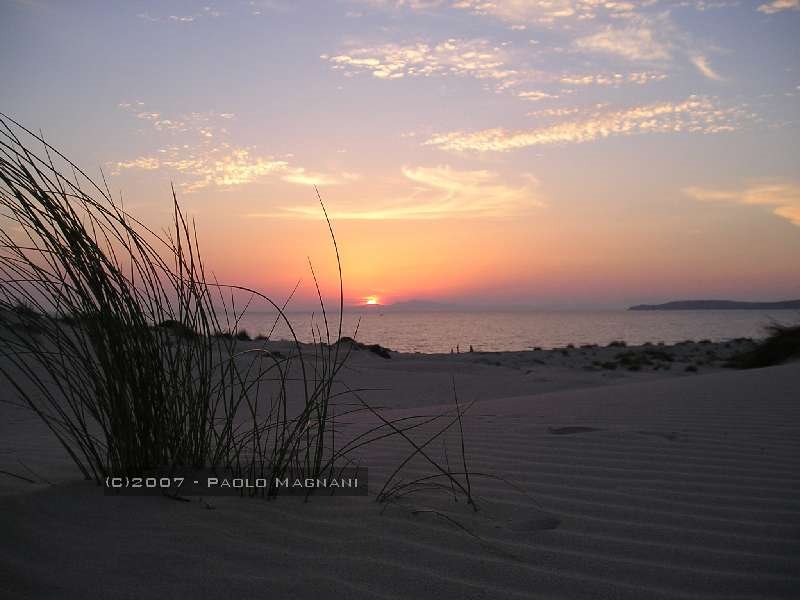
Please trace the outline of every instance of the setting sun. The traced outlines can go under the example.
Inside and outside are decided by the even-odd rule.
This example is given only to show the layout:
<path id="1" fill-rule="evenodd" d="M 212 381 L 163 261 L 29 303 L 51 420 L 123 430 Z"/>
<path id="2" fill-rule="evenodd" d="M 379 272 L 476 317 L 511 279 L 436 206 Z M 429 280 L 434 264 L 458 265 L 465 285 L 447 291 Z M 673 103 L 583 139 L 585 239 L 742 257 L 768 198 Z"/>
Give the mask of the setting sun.
<path id="1" fill-rule="evenodd" d="M 365 304 L 368 305 L 375 305 L 379 304 L 379 300 L 377 296 L 369 296 L 365 298 Z"/>

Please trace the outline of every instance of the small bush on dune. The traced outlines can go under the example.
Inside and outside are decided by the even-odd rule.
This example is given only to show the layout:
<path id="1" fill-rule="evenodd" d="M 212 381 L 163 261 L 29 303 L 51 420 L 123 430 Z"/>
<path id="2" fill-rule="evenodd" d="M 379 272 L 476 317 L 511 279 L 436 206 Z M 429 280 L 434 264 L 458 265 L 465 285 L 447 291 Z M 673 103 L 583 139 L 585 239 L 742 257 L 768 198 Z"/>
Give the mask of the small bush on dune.
<path id="1" fill-rule="evenodd" d="M 734 356 L 730 359 L 726 366 L 742 369 L 757 368 L 781 364 L 800 356 L 800 325 L 788 326 L 773 324 L 766 329 L 769 333 L 768 337 L 751 349 Z"/>
<path id="2" fill-rule="evenodd" d="M 342 344 L 348 344 L 352 349 L 359 350 L 367 350 L 385 359 L 391 359 L 391 350 L 378 344 L 365 344 L 358 342 L 352 338 L 345 335 L 338 340 L 337 345 Z"/>

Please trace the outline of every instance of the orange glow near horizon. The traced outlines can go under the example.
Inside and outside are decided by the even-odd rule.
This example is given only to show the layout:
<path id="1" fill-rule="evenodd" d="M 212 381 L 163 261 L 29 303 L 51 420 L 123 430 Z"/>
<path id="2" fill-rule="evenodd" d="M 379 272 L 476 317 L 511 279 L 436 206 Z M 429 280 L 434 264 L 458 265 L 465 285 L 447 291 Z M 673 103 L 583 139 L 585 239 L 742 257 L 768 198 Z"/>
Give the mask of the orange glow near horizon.
<path id="1" fill-rule="evenodd" d="M 697 232 L 711 231 L 716 213 L 705 204 L 688 204 L 695 229 L 686 227 L 683 219 L 651 221 L 643 214 L 621 219 L 618 214 L 575 207 L 565 202 L 540 211 L 534 219 L 452 219 L 368 221 L 346 220 L 333 222 L 341 257 L 346 305 L 376 308 L 399 301 L 424 300 L 445 303 L 560 305 L 576 303 L 621 306 L 660 297 L 717 295 L 748 299 L 746 284 L 766 296 L 795 296 L 798 267 L 785 248 L 800 249 L 800 238 L 786 238 L 795 232 L 787 223 L 777 236 L 772 215 L 766 213 L 759 219 L 737 212 L 727 223 L 729 230 L 716 239 Z M 317 303 L 315 286 L 306 259 L 310 256 L 324 298 L 334 303 L 339 294 L 337 264 L 324 221 L 308 219 L 247 219 L 204 199 L 193 197 L 205 260 L 221 281 L 242 284 L 282 301 L 302 282 L 291 303 L 297 307 L 314 307 Z M 734 264 L 730 259 L 731 246 L 744 247 L 751 236 L 762 240 L 757 252 L 739 253 Z M 341 201 L 342 190 L 331 191 L 328 205 L 334 209 Z M 613 192 L 595 189 L 595 197 L 605 200 Z M 764 257 L 771 257 L 771 271 L 764 271 Z M 154 214 L 150 219 L 155 229 L 160 221 Z M 578 188 L 562 194 L 579 196 Z M 236 231 L 236 243 L 231 243 L 230 231 Z M 775 279 L 788 282 L 782 287 L 775 286 Z M 243 194 L 238 201 L 251 202 L 251 198 Z"/>

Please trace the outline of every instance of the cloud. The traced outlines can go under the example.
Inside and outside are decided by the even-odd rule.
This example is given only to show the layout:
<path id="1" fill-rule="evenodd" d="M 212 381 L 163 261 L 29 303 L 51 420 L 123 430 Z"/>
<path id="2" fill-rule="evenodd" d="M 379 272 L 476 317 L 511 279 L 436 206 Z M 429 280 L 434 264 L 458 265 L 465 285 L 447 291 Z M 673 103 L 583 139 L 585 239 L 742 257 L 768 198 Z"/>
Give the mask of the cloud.
<path id="1" fill-rule="evenodd" d="M 405 9 L 416 12 L 431 11 L 438 8 L 447 7 L 468 11 L 473 14 L 492 17 L 508 23 L 516 30 L 524 30 L 527 25 L 553 25 L 561 21 L 573 21 L 590 23 L 602 19 L 612 19 L 616 20 L 636 18 L 651 8 L 660 9 L 665 4 L 677 7 L 691 7 L 699 11 L 734 6 L 738 4 L 740 0 L 683 0 L 666 3 L 662 0 L 447 0 L 349 0 L 359 4 L 379 8 L 398 10 Z M 774 0 L 780 5 L 797 1 L 795 0 Z"/>
<path id="2" fill-rule="evenodd" d="M 686 194 L 699 201 L 706 202 L 729 202 L 744 205 L 754 205 L 769 206 L 773 208 L 773 214 L 785 219 L 800 227 L 800 185 L 794 183 L 776 182 L 763 182 L 751 185 L 742 190 L 726 190 L 698 187 L 688 187 L 683 190 Z"/>
<path id="3" fill-rule="evenodd" d="M 240 146 L 230 143 L 226 124 L 236 116 L 231 113 L 194 112 L 167 119 L 158 112 L 146 110 L 143 102 L 126 102 L 118 105 L 138 119 L 149 123 L 156 134 L 171 140 L 181 138 L 183 143 L 172 141 L 153 153 L 112 163 L 112 175 L 117 175 L 126 170 L 162 171 L 177 179 L 179 187 L 186 192 L 192 192 L 207 188 L 228 188 L 258 182 L 270 177 L 278 178 L 288 183 L 320 186 L 337 185 L 357 179 L 357 175 L 350 173 L 318 173 L 293 164 L 285 157 L 260 154 L 255 148 Z"/>
<path id="4" fill-rule="evenodd" d="M 559 95 L 555 95 L 541 91 L 522 91 L 517 94 L 518 97 L 528 100 L 535 101 L 554 99 L 558 99 Z"/>
<path id="5" fill-rule="evenodd" d="M 715 81 L 721 81 L 724 79 L 719 74 L 715 72 L 709 64 L 707 58 L 701 55 L 695 55 L 690 58 L 691 61 L 704 76 Z"/>
<path id="6" fill-rule="evenodd" d="M 694 0 L 691 2 L 685 1 L 682 5 L 689 5 L 699 11 L 704 11 L 714 9 L 726 8 L 738 5 L 738 0 L 718 0 L 714 1 L 702 0 Z"/>
<path id="7" fill-rule="evenodd" d="M 282 177 L 283 180 L 292 183 L 310 186 L 320 186 L 338 185 L 358 180 L 361 177 L 357 174 L 345 172 L 337 174 L 311 172 L 301 167 L 287 168 L 288 173 Z"/>
<path id="8" fill-rule="evenodd" d="M 287 161 L 253 154 L 250 149 L 235 147 L 225 144 L 212 148 L 196 148 L 180 145 L 171 146 L 160 150 L 156 154 L 143 156 L 130 160 L 116 162 L 114 174 L 119 174 L 121 170 L 140 169 L 151 171 L 158 170 L 179 176 L 179 185 L 184 191 L 191 192 L 212 186 L 221 188 L 241 185 L 257 181 L 267 175 L 288 173 L 290 166 Z"/>
<path id="9" fill-rule="evenodd" d="M 114 163 L 116 169 L 115 173 L 122 169 L 157 170 L 160 166 L 160 160 L 156 157 L 141 157 L 135 159 Z"/>
<path id="10" fill-rule="evenodd" d="M 206 6 L 200 11 L 192 14 L 157 16 L 153 16 L 146 12 L 137 14 L 137 18 L 150 22 L 163 22 L 180 23 L 184 24 L 188 23 L 192 23 L 198 20 L 208 18 L 217 18 L 223 16 L 222 12 L 210 6 Z"/>
<path id="11" fill-rule="evenodd" d="M 441 6 L 445 3 L 444 0 L 357 0 L 358 3 L 370 6 L 376 8 L 403 9 L 408 9 L 414 11 L 422 11 L 434 9 Z"/>
<path id="12" fill-rule="evenodd" d="M 329 207 L 329 215 L 334 219 L 369 220 L 472 218 L 509 217 L 544 205 L 538 197 L 536 180 L 530 176 L 525 176 L 525 183 L 515 186 L 504 183 L 496 173 L 484 170 L 457 170 L 445 165 L 432 167 L 403 167 L 402 173 L 406 181 L 411 187 L 411 191 L 406 197 L 389 201 L 367 208 L 359 207 L 341 208 Z M 295 216 L 320 218 L 318 205 L 284 208 L 284 216 Z M 257 214 L 249 216 L 276 216 Z"/>
<path id="13" fill-rule="evenodd" d="M 664 102 L 608 112 L 598 111 L 580 120 L 565 121 L 537 129 L 511 131 L 501 128 L 489 129 L 473 132 L 453 132 L 437 134 L 425 141 L 424 145 L 435 146 L 445 150 L 458 151 L 500 152 L 541 145 L 576 143 L 582 143 L 613 136 L 623 136 L 648 133 L 689 132 L 705 134 L 736 130 L 740 121 L 747 119 L 750 115 L 740 108 L 722 108 L 710 97 L 692 96 L 680 103 Z"/>
<path id="14" fill-rule="evenodd" d="M 279 13 L 287 13 L 292 11 L 293 5 L 291 1 L 283 0 L 251 0 L 248 4 L 250 8 L 250 11 L 253 16 L 261 16 L 265 11 Z"/>
<path id="15" fill-rule="evenodd" d="M 633 72 L 629 73 L 598 74 L 580 75 L 565 75 L 560 78 L 561 84 L 576 86 L 587 86 L 592 85 L 617 87 L 624 84 L 629 84 L 642 85 L 650 82 L 663 80 L 667 78 L 666 73 L 648 72 Z"/>
<path id="16" fill-rule="evenodd" d="M 294 166 L 286 160 L 272 156 L 257 154 L 254 149 L 223 144 L 213 148 L 188 148 L 184 146 L 173 146 L 160 150 L 157 154 L 143 156 L 130 160 L 113 163 L 114 170 L 113 174 L 118 174 L 123 170 L 135 169 L 151 171 L 160 170 L 179 177 L 179 186 L 186 192 L 193 192 L 208 188 L 227 188 L 259 182 L 271 177 L 277 177 L 286 182 L 301 185 L 331 186 L 338 185 L 355 180 L 359 176 L 349 173 L 334 174 L 314 172 L 302 167 Z"/>
<path id="17" fill-rule="evenodd" d="M 438 43 L 422 41 L 356 46 L 333 53 L 322 54 L 321 58 L 348 77 L 363 73 L 382 79 L 455 75 L 483 80 L 485 88 L 500 93 L 512 90 L 519 98 L 544 99 L 538 92 L 519 94 L 524 85 L 534 90 L 548 84 L 618 87 L 624 85 L 640 85 L 667 79 L 667 68 L 674 68 L 679 60 L 685 67 L 696 69 L 709 79 L 722 80 L 692 37 L 681 32 L 667 11 L 644 13 L 645 8 L 656 4 L 656 0 L 648 0 L 635 4 L 605 0 L 559 0 L 488 2 L 478 0 L 451 4 L 457 8 L 467 8 L 472 12 L 512 18 L 532 18 L 537 15 L 564 19 L 568 14 L 580 19 L 581 23 L 565 23 L 555 33 L 559 36 L 550 44 L 531 50 L 529 43 L 501 42 L 493 43 L 488 39 L 449 39 Z M 604 63 L 594 72 L 572 74 L 543 70 L 541 65 L 558 62 L 549 60 L 555 55 L 569 56 L 584 53 L 590 61 Z M 652 68 L 630 71 L 613 65 L 621 61 L 644 63 Z M 551 97 L 568 92 L 562 88 L 543 89 Z M 625 13 L 626 19 L 608 20 Z M 685 6 L 695 6 L 688 0 L 683 0 Z M 529 26 L 514 24 L 515 29 Z"/>
<path id="18" fill-rule="evenodd" d="M 650 25 L 642 21 L 623 28 L 605 27 L 602 31 L 588 36 L 576 39 L 573 44 L 577 49 L 588 52 L 609 54 L 618 56 L 631 61 L 668 61 L 671 57 L 671 44 L 661 38 Z"/>
<path id="19" fill-rule="evenodd" d="M 527 116 L 547 118 L 568 116 L 576 114 L 580 112 L 580 109 L 575 107 L 563 107 L 561 108 L 554 108 L 535 111 L 527 113 Z"/>
<path id="20" fill-rule="evenodd" d="M 219 113 L 212 111 L 186 113 L 177 117 L 166 118 L 161 113 L 145 109 L 145 103 L 140 101 L 119 103 L 118 107 L 128 112 L 138 119 L 150 123 L 153 128 L 159 132 L 187 133 L 206 138 L 218 137 L 227 134 L 227 130 L 224 126 L 226 122 L 236 117 L 234 113 Z"/>
<path id="21" fill-rule="evenodd" d="M 452 7 L 470 11 L 474 14 L 491 16 L 513 24 L 550 24 L 562 19 L 591 20 L 603 15 L 618 18 L 631 17 L 639 5 L 648 5 L 649 1 L 636 3 L 627 1 L 599 0 L 457 0 Z"/>
<path id="22" fill-rule="evenodd" d="M 787 10 L 800 10 L 800 0 L 772 0 L 772 1 L 759 5 L 757 9 L 759 11 L 766 14 L 772 14 Z"/>
<path id="23" fill-rule="evenodd" d="M 345 53 L 332 56 L 325 54 L 320 57 L 330 62 L 334 69 L 343 70 L 345 74 L 351 76 L 361 72 L 367 72 L 380 79 L 395 79 L 405 77 L 423 77 L 453 75 L 474 77 L 480 79 L 501 79 L 512 76 L 515 72 L 507 68 L 505 52 L 500 48 L 491 44 L 486 40 L 478 39 L 469 40 L 449 39 L 437 44 L 417 43 L 408 45 L 386 44 L 373 47 L 351 48 Z"/>

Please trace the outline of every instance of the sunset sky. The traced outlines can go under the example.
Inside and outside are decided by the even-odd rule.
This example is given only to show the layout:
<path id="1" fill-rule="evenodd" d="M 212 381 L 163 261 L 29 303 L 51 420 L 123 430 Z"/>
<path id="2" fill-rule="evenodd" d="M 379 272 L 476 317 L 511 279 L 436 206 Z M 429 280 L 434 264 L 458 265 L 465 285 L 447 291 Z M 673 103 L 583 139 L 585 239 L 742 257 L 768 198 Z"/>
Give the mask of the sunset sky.
<path id="1" fill-rule="evenodd" d="M 418 298 L 475 305 L 601 307 L 686 298 L 782 299 L 800 296 L 800 0 L 642 0 L 379 0 L 183 2 L 0 0 L 0 110 L 36 130 L 92 174 L 103 170 L 128 209 L 151 225 L 166 226 L 170 217 L 170 182 L 174 182 L 182 205 L 196 219 L 207 262 L 220 280 L 254 286 L 280 299 L 302 278 L 297 307 L 310 302 L 309 256 L 329 293 L 336 288 L 333 253 L 313 186 L 318 185 L 332 219 L 342 254 L 347 302 L 357 303 L 374 296 L 382 304 Z"/>

